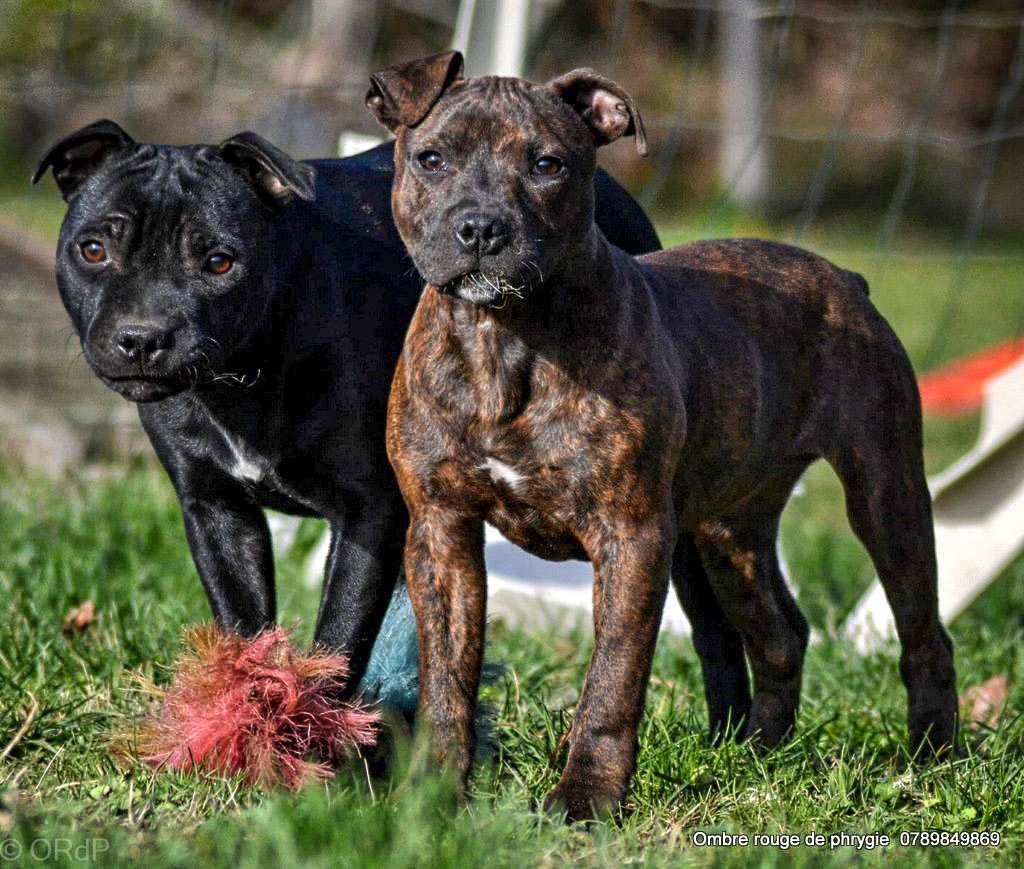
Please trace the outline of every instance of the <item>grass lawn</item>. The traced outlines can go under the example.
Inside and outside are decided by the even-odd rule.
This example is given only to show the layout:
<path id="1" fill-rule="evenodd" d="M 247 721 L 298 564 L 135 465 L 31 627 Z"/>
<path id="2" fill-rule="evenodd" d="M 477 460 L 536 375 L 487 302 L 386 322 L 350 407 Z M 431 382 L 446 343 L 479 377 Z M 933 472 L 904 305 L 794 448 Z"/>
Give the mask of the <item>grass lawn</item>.
<path id="1" fill-rule="evenodd" d="M 826 638 L 809 652 L 797 737 L 763 758 L 734 743 L 714 749 L 707 743 L 698 662 L 688 641 L 665 636 L 658 648 L 630 810 L 623 821 L 572 830 L 534 814 L 529 806 L 554 784 L 562 762 L 558 741 L 570 721 L 590 647 L 586 633 L 525 634 L 494 622 L 489 631 L 489 658 L 507 664 L 506 676 L 486 692 L 497 713 L 498 755 L 479 772 L 471 804 L 454 809 L 446 783 L 423 773 L 414 761 L 401 761 L 389 779 L 369 781 L 358 763 L 331 784 L 292 795 L 259 793 L 236 782 L 118 768 L 108 752 L 107 733 L 146 705 L 131 679 L 136 671 L 163 681 L 184 624 L 206 619 L 208 610 L 186 548 L 180 515 L 168 483 L 151 467 L 139 466 L 52 482 L 9 468 L 0 471 L 0 591 L 8 613 L 0 639 L 0 752 L 24 725 L 24 732 L 0 762 L 0 860 L 31 864 L 33 856 L 59 865 L 92 859 L 101 864 L 281 866 L 587 865 L 714 865 L 924 862 L 940 866 L 985 860 L 1024 861 L 1024 700 L 1017 677 L 1024 674 L 1024 564 L 1018 563 L 953 628 L 961 690 L 1000 673 L 1010 677 L 1009 707 L 997 727 L 965 733 L 961 758 L 926 768 L 910 766 L 904 750 L 906 698 L 898 678 L 894 647 L 862 659 L 829 631 L 871 581 L 870 567 L 844 524 L 837 482 L 825 467 L 813 468 L 787 514 L 782 539 L 806 613 Z M 930 353 L 936 314 L 950 284 L 951 258 L 935 249 L 887 263 L 839 244 L 836 260 L 867 275 L 873 295 L 919 362 Z M 1024 315 L 1018 263 L 992 256 L 963 271 L 959 297 L 936 357 L 939 361 L 1020 331 Z M 865 834 L 924 831 L 999 831 L 999 849 L 891 847 L 875 849 L 697 847 L 693 832 Z M 283 621 L 313 619 L 316 591 L 303 586 L 299 570 L 305 546 L 279 558 L 279 597 Z M 933 472 L 964 451 L 974 438 L 976 421 L 928 421 L 926 458 Z M 79 636 L 61 633 L 62 615 L 87 598 L 96 602 L 96 622 Z M 831 239 L 808 242 L 827 252 Z"/>
<path id="2" fill-rule="evenodd" d="M 562 760 L 556 746 L 570 719 L 590 645 L 586 634 L 529 635 L 492 624 L 489 655 L 508 664 L 507 676 L 487 693 L 498 712 L 499 756 L 479 773 L 474 803 L 453 812 L 445 782 L 424 778 L 412 765 L 370 785 L 359 766 L 328 787 L 313 787 L 297 795 L 264 795 L 234 782 L 116 767 L 106 745 L 108 731 L 144 708 L 145 699 L 133 690 L 132 671 L 165 679 L 182 624 L 206 618 L 207 608 L 188 556 L 172 491 L 156 472 L 143 468 L 95 480 L 69 480 L 57 486 L 7 472 L 0 480 L 0 589 L 10 612 L 0 639 L 0 729 L 4 743 L 37 710 L 24 736 L 0 765 L 0 823 L 19 848 L 43 853 L 73 842 L 72 856 L 97 856 L 101 863 L 176 865 L 546 865 L 566 862 L 735 865 L 783 860 L 780 850 L 693 847 L 692 831 L 866 833 L 932 830 L 997 830 L 1003 835 L 1000 857 L 1020 860 L 1024 807 L 1024 723 L 1011 710 L 995 730 L 967 734 L 963 758 L 923 770 L 908 766 L 904 750 L 904 695 L 896 673 L 894 649 L 863 659 L 830 638 L 810 651 L 798 738 L 774 753 L 760 758 L 744 746 L 711 747 L 705 739 L 698 664 L 687 640 L 664 637 L 658 650 L 630 816 L 587 832 L 539 819 L 528 806 L 554 783 Z M 1020 625 L 1024 596 L 1019 569 L 954 626 L 961 685 L 975 684 L 997 673 L 1011 679 L 1010 710 L 1022 709 L 1016 680 L 1024 665 Z M 302 585 L 295 552 L 280 560 L 283 620 L 312 617 L 315 592 Z M 893 848 L 861 854 L 869 863 L 922 857 L 940 863 L 982 859 L 988 851 Z M 80 636 L 62 635 L 61 616 L 84 599 L 96 601 L 97 621 Z M 786 854 L 785 860 L 847 859 L 854 852 L 807 849 Z M 810 540 L 799 562 L 827 561 L 821 536 Z"/>

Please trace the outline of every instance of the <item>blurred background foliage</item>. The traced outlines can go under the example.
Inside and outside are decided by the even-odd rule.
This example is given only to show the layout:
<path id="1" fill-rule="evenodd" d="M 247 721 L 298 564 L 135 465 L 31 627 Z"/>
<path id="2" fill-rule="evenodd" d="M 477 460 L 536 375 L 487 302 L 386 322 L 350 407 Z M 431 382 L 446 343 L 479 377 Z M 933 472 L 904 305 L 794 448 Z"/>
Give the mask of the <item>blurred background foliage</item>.
<path id="1" fill-rule="evenodd" d="M 954 237 L 976 190 L 978 167 L 993 136 L 1001 137 L 985 214 L 985 229 L 1000 234 L 1021 230 L 1024 208 L 1016 182 L 1024 132 L 1024 107 L 1016 94 L 1005 94 L 1019 42 L 1021 5 L 1013 0 L 747 3 L 673 0 L 540 0 L 531 4 L 524 72 L 539 80 L 578 65 L 590 65 L 616 77 L 638 97 L 650 132 L 653 158 L 643 162 L 626 148 L 611 149 L 605 159 L 660 216 L 700 212 L 720 197 L 725 65 L 722 30 L 736 8 L 756 18 L 762 104 L 749 122 L 765 138 L 768 180 L 755 206 L 772 220 L 803 217 L 809 186 L 824 157 L 835 162 L 814 217 L 824 219 L 839 214 L 871 231 L 889 205 L 905 159 L 908 138 L 917 135 L 916 170 L 905 210 L 915 227 Z M 101 115 L 112 116 L 140 138 L 162 141 L 218 140 L 244 127 L 256 127 L 299 157 L 333 154 L 342 131 L 379 133 L 361 105 L 369 71 L 405 58 L 443 50 L 451 43 L 460 4 L 454 0 L 10 0 L 0 7 L 0 148 L 5 193 L 17 191 L 45 141 Z M 1001 95 L 1014 103 L 993 131 Z M 476 16 L 486 16 L 501 0 L 478 0 Z"/>

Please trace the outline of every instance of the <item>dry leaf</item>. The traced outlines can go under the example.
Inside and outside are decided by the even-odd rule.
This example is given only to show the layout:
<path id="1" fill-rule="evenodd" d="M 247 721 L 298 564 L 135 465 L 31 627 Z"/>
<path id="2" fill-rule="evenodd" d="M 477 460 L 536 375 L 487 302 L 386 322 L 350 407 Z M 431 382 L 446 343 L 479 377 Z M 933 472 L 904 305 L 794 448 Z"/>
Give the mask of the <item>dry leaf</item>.
<path id="1" fill-rule="evenodd" d="M 960 710 L 962 721 L 970 730 L 978 730 L 980 723 L 992 729 L 997 726 L 1006 703 L 1009 689 L 1009 681 L 1005 675 L 998 675 L 990 678 L 980 685 L 970 687 L 960 696 Z"/>
<path id="2" fill-rule="evenodd" d="M 94 621 L 95 615 L 94 603 L 90 600 L 86 600 L 80 605 L 69 610 L 65 616 L 62 623 L 62 628 L 65 633 L 79 633 L 83 631 Z"/>

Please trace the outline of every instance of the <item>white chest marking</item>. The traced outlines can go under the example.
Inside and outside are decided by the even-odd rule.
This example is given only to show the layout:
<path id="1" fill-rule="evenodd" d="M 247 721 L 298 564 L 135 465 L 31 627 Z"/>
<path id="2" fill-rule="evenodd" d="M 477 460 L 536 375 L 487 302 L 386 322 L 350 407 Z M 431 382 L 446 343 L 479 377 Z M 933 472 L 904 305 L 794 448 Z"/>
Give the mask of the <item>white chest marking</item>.
<path id="1" fill-rule="evenodd" d="M 525 478 L 512 467 L 502 461 L 488 456 L 481 468 L 488 471 L 495 482 L 503 482 L 513 489 Z"/>
<path id="2" fill-rule="evenodd" d="M 263 468 L 249 456 L 245 454 L 239 444 L 227 439 L 227 443 L 233 454 L 235 462 L 231 470 L 232 475 L 239 479 L 246 480 L 255 483 L 259 482 L 264 474 Z"/>
<path id="3" fill-rule="evenodd" d="M 235 439 L 221 426 L 217 426 L 232 456 L 234 463 L 228 470 L 231 475 L 239 480 L 254 483 L 260 482 L 264 475 L 265 471 L 259 460 L 253 457 L 241 442 Z"/>

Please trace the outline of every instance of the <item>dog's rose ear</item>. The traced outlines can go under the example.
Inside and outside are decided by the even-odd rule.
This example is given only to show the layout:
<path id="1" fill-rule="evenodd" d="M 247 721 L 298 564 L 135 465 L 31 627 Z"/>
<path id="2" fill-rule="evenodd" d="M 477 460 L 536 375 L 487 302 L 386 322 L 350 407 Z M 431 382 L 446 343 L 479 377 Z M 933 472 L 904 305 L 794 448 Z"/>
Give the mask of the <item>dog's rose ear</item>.
<path id="1" fill-rule="evenodd" d="M 251 182 L 262 199 L 272 206 L 282 207 L 296 198 L 312 202 L 315 198 L 315 169 L 294 159 L 254 132 L 242 132 L 222 142 L 219 146 L 220 155 L 225 162 L 238 168 Z"/>
<path id="2" fill-rule="evenodd" d="M 461 52 L 453 51 L 397 65 L 373 74 L 365 100 L 366 106 L 382 125 L 392 132 L 403 126 L 412 126 L 420 122 L 449 87 L 463 78 L 464 61 Z"/>
<path id="3" fill-rule="evenodd" d="M 32 184 L 37 183 L 50 167 L 64 199 L 68 200 L 83 181 L 98 168 L 106 157 L 113 151 L 135 144 L 133 139 L 116 123 L 106 119 L 97 121 L 70 134 L 51 147 L 41 159 L 31 179 Z"/>
<path id="4" fill-rule="evenodd" d="M 634 137 L 638 153 L 644 157 L 647 153 L 646 137 L 641 116 L 632 97 L 617 84 L 591 69 L 575 69 L 549 82 L 548 86 L 553 90 L 578 113 L 593 133 L 597 145 L 605 145 L 631 133 Z"/>

